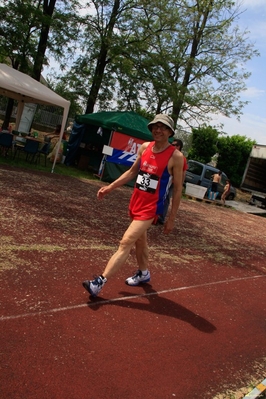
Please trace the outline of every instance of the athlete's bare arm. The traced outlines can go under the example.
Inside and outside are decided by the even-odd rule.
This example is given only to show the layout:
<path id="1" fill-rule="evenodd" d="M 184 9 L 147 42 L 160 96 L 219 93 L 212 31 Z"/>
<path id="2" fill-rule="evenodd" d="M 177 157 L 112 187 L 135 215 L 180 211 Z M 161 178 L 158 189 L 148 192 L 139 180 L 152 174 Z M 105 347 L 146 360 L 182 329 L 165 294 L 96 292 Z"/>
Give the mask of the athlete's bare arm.
<path id="1" fill-rule="evenodd" d="M 149 144 L 149 142 L 144 142 L 141 146 L 138 151 L 136 160 L 133 164 L 130 169 L 125 172 L 117 179 L 109 185 L 103 187 L 98 191 L 97 195 L 98 199 L 102 199 L 105 195 L 109 193 L 115 189 L 127 183 L 136 177 L 138 173 L 139 169 L 140 159 L 144 150 L 146 149 Z"/>
<path id="2" fill-rule="evenodd" d="M 183 155 L 180 151 L 176 150 L 173 154 L 169 161 L 168 166 L 169 173 L 173 175 L 173 195 L 171 204 L 171 208 L 169 211 L 166 222 L 164 226 L 164 232 L 169 233 L 174 227 L 175 218 L 180 204 L 182 194 L 183 184 L 183 163 L 184 165 Z"/>

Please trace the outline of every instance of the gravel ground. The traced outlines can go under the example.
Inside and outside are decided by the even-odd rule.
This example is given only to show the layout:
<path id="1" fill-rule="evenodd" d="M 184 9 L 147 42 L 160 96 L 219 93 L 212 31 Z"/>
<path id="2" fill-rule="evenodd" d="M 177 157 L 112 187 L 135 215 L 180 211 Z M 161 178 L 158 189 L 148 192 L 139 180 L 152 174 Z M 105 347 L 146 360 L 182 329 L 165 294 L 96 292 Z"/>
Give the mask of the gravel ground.
<path id="1" fill-rule="evenodd" d="M 117 190 L 110 196 L 108 201 L 102 201 L 100 208 L 95 195 L 102 182 L 95 181 L 79 180 L 48 173 L 30 172 L 0 165 L 0 193 L 2 236 L 0 250 L 1 268 L 17 268 L 22 261 L 30 263 L 36 249 L 48 257 L 51 250 L 56 253 L 67 247 L 70 251 L 80 247 L 81 254 L 88 244 L 87 239 L 91 237 L 91 245 L 97 246 L 106 241 L 107 248 L 115 246 L 128 221 L 126 211 L 121 213 L 121 207 L 116 204 L 127 204 L 131 190 L 125 187 Z M 215 258 L 218 266 L 224 262 L 231 268 L 240 267 L 257 269 L 266 257 L 265 247 L 265 220 L 255 215 L 247 215 L 243 218 L 246 197 L 239 192 L 237 199 L 232 205 L 234 209 L 209 205 L 198 201 L 182 200 L 179 215 L 180 220 L 173 234 L 184 239 L 175 241 L 174 245 L 180 256 L 180 262 L 184 261 L 182 251 L 186 239 L 190 241 L 187 251 L 196 266 L 197 262 L 203 262 L 205 256 Z M 266 357 L 263 361 L 253 366 L 253 372 L 238 390 L 230 391 L 225 390 L 217 395 L 212 399 L 241 399 L 265 378 L 266 366 Z M 156 255 L 159 251 L 169 247 L 168 238 L 163 239 L 156 228 L 151 231 L 153 235 L 154 259 L 156 265 Z M 27 258 L 11 257 L 15 252 L 24 253 L 26 247 Z M 111 233 L 109 227 L 114 219 L 117 221 L 116 231 Z M 266 273 L 266 266 L 260 266 L 260 272 Z M 192 209 L 196 218 L 191 217 Z M 38 239 L 43 244 L 38 246 Z M 84 213 L 87 217 L 84 224 Z M 219 246 L 223 239 L 223 247 Z M 241 211 L 237 212 L 237 205 Z"/>

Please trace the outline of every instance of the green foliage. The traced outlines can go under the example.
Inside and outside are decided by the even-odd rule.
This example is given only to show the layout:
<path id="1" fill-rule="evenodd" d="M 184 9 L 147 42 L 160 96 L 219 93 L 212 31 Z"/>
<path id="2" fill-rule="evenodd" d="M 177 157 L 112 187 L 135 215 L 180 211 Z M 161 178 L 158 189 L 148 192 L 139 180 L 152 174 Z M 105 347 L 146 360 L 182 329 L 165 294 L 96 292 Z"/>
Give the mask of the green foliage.
<path id="1" fill-rule="evenodd" d="M 180 119 L 188 127 L 208 123 L 213 113 L 240 116 L 245 103 L 241 102 L 239 95 L 245 88 L 245 81 L 250 73 L 244 69 L 247 61 L 258 54 L 249 40 L 247 31 L 240 31 L 237 21 L 242 11 L 239 4 L 232 0 L 216 1 L 194 0 L 146 0 L 142 2 L 135 0 L 91 0 L 84 2 L 80 0 L 2 0 L 0 8 L 1 17 L 0 38 L 0 59 L 10 60 L 13 67 L 33 75 L 38 79 L 41 66 L 48 63 L 51 55 L 60 63 L 59 77 L 53 74 L 54 86 L 63 88 L 64 96 L 78 105 L 71 105 L 73 109 L 81 107 L 92 113 L 96 104 L 99 109 L 136 110 L 146 108 L 148 116 L 163 112 L 171 113 L 176 123 Z M 202 156 L 201 160 L 206 160 L 215 153 L 215 143 L 211 142 L 207 143 L 200 143 L 204 149 L 201 155 L 195 152 L 195 157 Z"/>
<path id="2" fill-rule="evenodd" d="M 79 97 L 77 93 L 66 90 L 66 89 L 63 83 L 59 81 L 58 83 L 48 81 L 49 87 L 56 93 L 67 100 L 70 101 L 70 108 L 68 117 L 70 118 L 74 118 L 78 114 L 82 114 L 83 112 L 83 108 L 79 101 Z"/>
<path id="3" fill-rule="evenodd" d="M 40 53 L 44 55 L 47 49 L 58 59 L 69 53 L 73 55 L 73 51 L 72 40 L 76 40 L 79 31 L 78 24 L 79 18 L 75 15 L 80 2 L 73 0 L 67 2 L 56 0 L 45 1 L 33 0 L 2 0 L 0 8 L 1 21 L 0 34 L 0 57 L 5 59 L 5 62 L 11 63 L 12 67 L 26 73 L 31 75 L 35 61 Z M 42 63 L 39 68 L 42 68 L 43 64 L 48 64 L 48 56 L 41 59 Z M 57 8 L 53 9 L 57 2 L 58 4 Z"/>
<path id="4" fill-rule="evenodd" d="M 217 167 L 225 172 L 228 176 L 234 186 L 238 187 L 240 186 L 245 169 L 252 147 L 256 142 L 243 136 L 237 135 L 229 137 L 220 137 L 218 140 L 218 152 L 219 154 Z"/>
<path id="5" fill-rule="evenodd" d="M 248 42 L 248 31 L 241 32 L 237 26 L 233 26 L 241 11 L 233 1 L 210 1 L 197 0 L 193 3 L 186 0 L 182 0 L 177 8 L 174 1 L 163 2 L 159 1 L 147 2 L 137 10 L 133 10 L 131 20 L 126 21 L 131 33 L 123 44 L 121 36 L 120 56 L 111 60 L 117 65 L 116 74 L 119 85 L 119 103 L 129 107 L 136 107 L 141 100 L 145 102 L 146 106 L 150 112 L 155 113 L 168 111 L 172 114 L 175 121 L 182 120 L 189 126 L 195 126 L 195 120 L 200 124 L 209 122 L 212 113 L 221 113 L 228 116 L 233 115 L 240 115 L 242 109 L 245 104 L 239 100 L 239 94 L 245 87 L 245 80 L 250 74 L 243 69 L 238 68 L 239 64 L 244 65 L 248 59 L 258 54 L 253 48 L 252 44 Z"/>
<path id="6" fill-rule="evenodd" d="M 135 112 L 147 119 L 149 121 L 153 120 L 154 116 L 154 114 L 152 113 L 147 112 L 146 109 L 139 107 L 138 106 L 135 110 Z"/>
<path id="7" fill-rule="evenodd" d="M 17 159 L 14 160 L 12 156 L 4 157 L 0 154 L 0 164 L 4 165 L 8 165 L 17 168 L 22 168 L 31 170 L 36 171 L 49 173 L 52 169 L 52 162 L 47 162 L 47 166 L 44 166 L 44 160 L 42 154 L 40 163 L 30 163 L 23 158 Z M 57 174 L 79 178 L 82 178 L 92 180 L 98 180 L 94 175 L 94 173 L 90 171 L 83 171 L 73 166 L 66 166 L 65 164 L 57 163 L 54 169 L 54 174 Z"/>
<path id="8" fill-rule="evenodd" d="M 182 152 L 187 158 L 189 150 L 192 146 L 192 133 L 184 130 L 184 129 L 177 125 L 176 128 L 176 132 L 174 136 L 174 137 L 179 139 L 182 140 L 183 144 Z"/>
<path id="9" fill-rule="evenodd" d="M 243 136 L 237 135 L 229 137 L 219 136 L 220 132 L 217 130 L 209 126 L 205 126 L 197 129 L 192 129 L 192 144 L 188 153 L 188 158 L 201 162 L 206 164 L 210 162 L 215 153 L 219 154 L 217 165 L 217 168 L 225 172 L 233 185 L 237 187 L 240 186 L 245 169 L 252 147 L 256 142 Z"/>
<path id="10" fill-rule="evenodd" d="M 72 0 L 67 2 L 59 0 L 32 0 L 5 0 L 1 2 L 0 10 L 1 18 L 0 35 L 0 59 L 9 64 L 14 68 L 31 76 L 38 81 L 41 80 L 41 72 L 44 64 L 48 64 L 47 49 L 57 59 L 64 57 L 66 61 L 68 55 L 73 53 L 72 40 L 76 40 L 79 30 L 78 22 L 80 17 L 76 17 L 76 10 L 80 3 L 76 0 Z M 71 111 L 73 115 L 80 109 L 78 97 L 69 93 L 69 90 L 63 90 L 66 98 L 71 101 Z M 9 100 L 4 122 L 5 125 L 8 125 L 11 115 L 13 104 L 13 100 Z M 60 87 L 57 90 L 62 91 Z M 57 1 L 57 9 L 55 6 Z"/>
<path id="11" fill-rule="evenodd" d="M 209 122 L 213 113 L 221 113 L 228 116 L 233 115 L 239 116 L 244 105 L 239 98 L 239 93 L 245 89 L 245 81 L 249 74 L 245 69 L 238 67 L 258 53 L 248 39 L 248 32 L 239 30 L 236 23 L 242 9 L 233 1 L 210 1 L 197 0 L 193 3 L 189 0 L 181 0 L 177 5 L 176 1 L 149 0 L 142 3 L 130 0 L 121 1 L 117 0 L 88 1 L 87 14 L 83 14 L 80 26 L 80 32 L 77 41 L 81 51 L 62 78 L 67 88 L 80 94 L 82 103 L 87 102 L 87 110 L 92 113 L 96 104 L 101 109 L 135 110 L 145 107 L 148 113 L 169 112 L 175 120 L 183 120 L 188 127 L 195 126 L 195 120 L 200 124 Z"/>
<path id="12" fill-rule="evenodd" d="M 200 128 L 192 128 L 192 145 L 188 152 L 188 158 L 191 159 L 196 160 L 203 163 L 207 163 L 211 161 L 212 156 L 217 152 L 217 143 L 219 132 L 214 128 L 210 126 L 204 126 Z"/>
<path id="13" fill-rule="evenodd" d="M 12 67 L 29 74 L 32 66 L 30 62 L 33 58 L 35 53 L 38 41 L 38 29 L 40 28 L 39 9 L 39 2 L 26 0 L 23 2 L 16 0 L 14 1 L 6 0 L 1 3 L 0 11 L 1 17 L 0 40 L 0 54 L 7 62 L 11 63 Z"/>

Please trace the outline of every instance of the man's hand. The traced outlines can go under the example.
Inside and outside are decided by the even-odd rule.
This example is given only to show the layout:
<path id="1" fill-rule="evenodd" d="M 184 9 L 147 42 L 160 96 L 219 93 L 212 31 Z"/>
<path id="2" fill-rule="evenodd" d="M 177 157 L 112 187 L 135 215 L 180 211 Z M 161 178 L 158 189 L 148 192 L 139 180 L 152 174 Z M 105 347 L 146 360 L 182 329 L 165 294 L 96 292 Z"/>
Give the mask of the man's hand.
<path id="1" fill-rule="evenodd" d="M 175 222 L 174 219 L 171 218 L 167 218 L 166 222 L 165 222 L 163 230 L 164 234 L 168 234 L 173 230 Z"/>
<path id="2" fill-rule="evenodd" d="M 103 199 L 103 197 L 111 191 L 110 184 L 109 186 L 105 186 L 100 188 L 97 193 L 97 197 L 99 200 Z"/>

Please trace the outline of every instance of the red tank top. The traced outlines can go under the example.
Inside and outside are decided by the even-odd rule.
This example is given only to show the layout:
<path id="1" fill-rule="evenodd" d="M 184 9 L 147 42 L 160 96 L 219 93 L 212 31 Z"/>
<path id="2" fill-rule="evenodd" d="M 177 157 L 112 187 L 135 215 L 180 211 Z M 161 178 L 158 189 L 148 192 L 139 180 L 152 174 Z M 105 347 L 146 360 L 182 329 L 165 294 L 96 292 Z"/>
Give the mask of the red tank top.
<path id="1" fill-rule="evenodd" d="M 148 220 L 153 218 L 157 215 L 163 215 L 164 203 L 172 182 L 172 177 L 168 171 L 168 163 L 170 158 L 175 150 L 175 146 L 169 145 L 166 149 L 159 153 L 153 153 L 152 149 L 155 142 L 151 142 L 144 151 L 141 157 L 139 171 L 129 206 L 130 215 L 135 220 Z"/>

